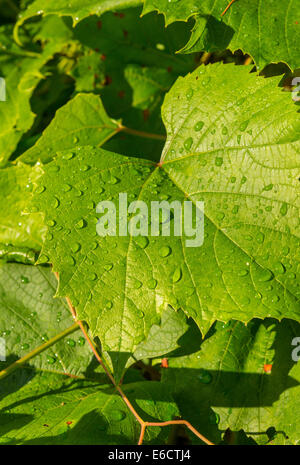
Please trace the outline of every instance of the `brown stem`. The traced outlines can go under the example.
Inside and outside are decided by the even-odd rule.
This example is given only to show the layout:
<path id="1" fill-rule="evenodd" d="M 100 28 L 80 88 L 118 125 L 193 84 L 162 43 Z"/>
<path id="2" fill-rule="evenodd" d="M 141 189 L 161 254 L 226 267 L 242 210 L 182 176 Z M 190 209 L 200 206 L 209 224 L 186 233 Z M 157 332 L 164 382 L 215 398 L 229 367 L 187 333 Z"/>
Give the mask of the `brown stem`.
<path id="1" fill-rule="evenodd" d="M 167 138 L 163 135 L 150 133 L 133 129 L 129 128 L 125 126 L 120 126 L 120 131 L 122 131 L 128 134 L 140 137 L 153 139 L 158 140 L 164 140 Z"/>
<path id="2" fill-rule="evenodd" d="M 236 0 L 231 0 L 230 2 L 222 13 L 221 16 L 224 16 L 231 6 Z"/>
<path id="3" fill-rule="evenodd" d="M 246 66 L 251 64 L 252 62 L 252 58 L 249 56 L 247 56 L 243 64 L 246 65 Z"/>

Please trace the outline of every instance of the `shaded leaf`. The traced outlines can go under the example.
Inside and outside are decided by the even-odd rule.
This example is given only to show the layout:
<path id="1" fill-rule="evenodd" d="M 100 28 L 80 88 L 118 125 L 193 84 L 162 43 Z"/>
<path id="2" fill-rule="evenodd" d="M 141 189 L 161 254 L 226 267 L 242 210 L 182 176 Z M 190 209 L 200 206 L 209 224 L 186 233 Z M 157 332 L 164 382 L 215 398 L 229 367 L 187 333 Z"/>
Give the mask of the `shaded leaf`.
<path id="1" fill-rule="evenodd" d="M 2 389 L 2 394 L 6 395 L 0 404 L 0 432 L 2 444 L 40 444 L 44 445 L 75 444 L 93 445 L 124 444 L 137 444 L 140 432 L 140 425 L 115 390 L 107 386 L 88 382 L 69 380 L 61 376 L 43 373 L 25 380 L 26 384 L 15 392 L 9 393 L 9 378 L 6 382 L 7 393 Z M 170 420 L 179 413 L 169 394 L 167 388 L 159 383 L 141 382 L 127 385 L 124 390 L 128 397 L 132 399 L 139 413 L 145 420 L 160 421 Z M 147 428 L 145 436 L 145 443 L 161 444 L 169 432 L 166 428 Z M 13 390 L 23 382 L 20 372 L 18 380 L 15 376 Z"/>
<path id="2" fill-rule="evenodd" d="M 266 65 L 273 62 L 285 62 L 292 68 L 296 68 L 299 64 L 299 54 L 298 45 L 300 38 L 300 33 L 295 14 L 300 8 L 299 0 L 271 2 L 262 8 L 261 2 L 257 0 L 250 2 L 236 1 L 221 19 L 222 13 L 229 2 L 222 0 L 215 1 L 211 0 L 179 0 L 145 0 L 144 14 L 155 10 L 164 14 L 167 25 L 175 21 L 186 21 L 192 17 L 196 20 L 189 43 L 183 48 L 182 52 L 208 51 L 221 50 L 228 48 L 233 51 L 240 49 L 253 57 L 258 69 L 262 69 Z"/>
<path id="3" fill-rule="evenodd" d="M 163 371 L 163 381 L 173 387 L 173 391 L 182 415 L 211 437 L 229 428 L 234 432 L 242 430 L 257 443 L 264 444 L 271 442 L 280 444 L 291 443 L 296 444 L 299 440 L 300 425 L 294 413 L 299 407 L 300 378 L 299 365 L 292 361 L 292 350 L 291 341 L 299 331 L 299 324 L 285 320 L 279 324 L 267 319 L 263 324 L 253 320 L 246 328 L 242 323 L 234 321 L 226 325 L 217 324 L 215 331 L 201 346 L 201 350 L 189 356 L 169 359 L 169 369 Z M 271 373 L 266 373 L 264 368 L 267 364 L 271 366 Z M 274 432 L 272 439 L 269 432 L 273 428 Z"/>

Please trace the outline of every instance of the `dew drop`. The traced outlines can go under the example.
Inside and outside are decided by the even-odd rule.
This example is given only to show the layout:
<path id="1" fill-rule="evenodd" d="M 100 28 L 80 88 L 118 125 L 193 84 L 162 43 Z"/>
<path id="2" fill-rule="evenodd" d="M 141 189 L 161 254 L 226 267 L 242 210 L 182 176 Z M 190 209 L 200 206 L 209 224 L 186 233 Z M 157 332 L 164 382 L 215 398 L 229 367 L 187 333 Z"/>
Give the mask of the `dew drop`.
<path id="1" fill-rule="evenodd" d="M 135 241 L 139 246 L 140 247 L 143 249 L 144 249 L 148 246 L 149 242 L 149 241 L 148 237 L 144 236 L 137 236 L 136 238 L 135 236 Z"/>
<path id="2" fill-rule="evenodd" d="M 216 157 L 215 160 L 215 165 L 219 167 L 223 165 L 223 158 L 221 157 Z"/>
<path id="3" fill-rule="evenodd" d="M 180 267 L 178 267 L 175 271 L 172 277 L 172 282 L 175 283 L 179 282 L 181 280 L 182 276 L 182 271 Z"/>
<path id="4" fill-rule="evenodd" d="M 273 274 L 270 270 L 266 269 L 261 269 L 263 270 L 260 270 L 258 281 L 261 282 L 265 282 L 269 281 L 273 279 Z"/>
<path id="5" fill-rule="evenodd" d="M 184 147 L 188 152 L 191 148 L 193 143 L 193 139 L 194 138 L 190 137 L 186 139 L 184 143 Z"/>
<path id="6" fill-rule="evenodd" d="M 86 224 L 84 219 L 81 219 L 77 222 L 76 226 L 79 230 L 80 229 L 84 228 Z"/>
<path id="7" fill-rule="evenodd" d="M 75 347 L 76 346 L 76 342 L 72 339 L 68 339 L 67 342 L 67 344 L 71 347 Z"/>
<path id="8" fill-rule="evenodd" d="M 28 284 L 30 282 L 28 278 L 27 277 L 22 275 L 21 278 L 21 282 L 24 284 Z"/>
<path id="9" fill-rule="evenodd" d="M 58 198 L 54 197 L 53 201 L 52 202 L 52 208 L 56 209 L 57 208 L 58 208 L 60 204 L 60 200 L 59 202 Z"/>
<path id="10" fill-rule="evenodd" d="M 264 234 L 261 232 L 260 232 L 256 235 L 256 239 L 258 243 L 262 244 L 264 241 Z"/>
<path id="11" fill-rule="evenodd" d="M 265 191 L 269 191 L 273 189 L 273 184 L 269 184 L 269 185 L 264 186 L 263 190 Z"/>
<path id="12" fill-rule="evenodd" d="M 35 191 L 35 193 L 39 194 L 43 193 L 46 189 L 45 186 L 41 186 L 43 185 L 39 186 L 38 186 Z"/>
<path id="13" fill-rule="evenodd" d="M 38 262 L 40 264 L 45 264 L 49 262 L 49 257 L 45 254 L 43 254 L 39 257 Z"/>
<path id="14" fill-rule="evenodd" d="M 65 261 L 68 265 L 74 266 L 75 264 L 75 259 L 71 256 L 66 256 Z"/>
<path id="15" fill-rule="evenodd" d="M 69 160 L 75 157 L 75 154 L 73 152 L 69 152 L 65 154 L 64 154 L 62 158 L 68 160 Z"/>
<path id="16" fill-rule="evenodd" d="M 242 123 L 241 123 L 239 127 L 240 131 L 243 132 L 247 129 L 249 122 L 250 121 L 246 121 Z"/>
<path id="17" fill-rule="evenodd" d="M 141 282 L 138 280 L 137 279 L 133 279 L 132 282 L 132 286 L 134 289 L 138 289 L 142 287 L 142 282 Z"/>
<path id="18" fill-rule="evenodd" d="M 53 227 L 55 226 L 56 222 L 53 220 L 48 220 L 47 223 L 48 226 Z"/>
<path id="19" fill-rule="evenodd" d="M 54 357 L 48 356 L 47 361 L 47 363 L 51 365 L 55 363 L 56 361 L 56 359 Z"/>
<path id="20" fill-rule="evenodd" d="M 286 215 L 288 210 L 288 206 L 287 203 L 283 203 L 281 206 L 280 211 L 281 215 L 284 216 Z"/>
<path id="21" fill-rule="evenodd" d="M 80 243 L 76 243 L 78 242 L 74 243 L 71 247 L 71 249 L 73 253 L 77 253 L 81 248 L 81 247 Z"/>
<path id="22" fill-rule="evenodd" d="M 120 180 L 117 178 L 113 176 L 112 175 L 109 181 L 109 183 L 115 185 L 113 184 L 117 184 Z"/>
<path id="23" fill-rule="evenodd" d="M 223 135 L 227 135 L 228 133 L 228 129 L 225 125 L 222 129 L 222 133 Z"/>
<path id="24" fill-rule="evenodd" d="M 109 271 L 113 268 L 113 264 L 111 263 L 104 265 L 104 269 L 107 271 Z"/>
<path id="25" fill-rule="evenodd" d="M 123 411 L 119 410 L 115 409 L 117 410 L 111 410 L 110 413 L 110 419 L 113 421 L 121 421 L 126 418 L 126 414 Z"/>
<path id="26" fill-rule="evenodd" d="M 147 287 L 150 289 L 155 289 L 157 285 L 157 280 L 155 279 L 151 279 L 147 281 Z"/>
<path id="27" fill-rule="evenodd" d="M 194 92 L 193 93 L 193 89 L 190 88 L 187 92 L 186 95 L 186 97 L 189 101 L 192 97 Z"/>
<path id="28" fill-rule="evenodd" d="M 71 190 L 72 188 L 72 186 L 68 184 L 65 184 L 62 186 L 62 190 L 65 192 L 67 192 Z"/>
<path id="29" fill-rule="evenodd" d="M 204 384 L 210 384 L 212 380 L 212 375 L 206 370 L 205 369 L 201 369 L 198 374 L 197 377 L 200 382 Z"/>
<path id="30" fill-rule="evenodd" d="M 90 273 L 89 275 L 89 279 L 93 281 L 95 281 L 97 278 L 97 274 L 95 273 Z"/>
<path id="31" fill-rule="evenodd" d="M 238 272 L 238 276 L 243 277 L 247 276 L 249 272 L 247 271 L 249 270 L 244 269 L 239 271 Z"/>
<path id="32" fill-rule="evenodd" d="M 164 258 L 170 255 L 171 251 L 171 248 L 169 246 L 166 246 L 162 247 L 159 251 L 159 255 Z"/>
<path id="33" fill-rule="evenodd" d="M 79 337 L 77 342 L 79 346 L 84 346 L 85 342 L 85 338 L 83 337 Z"/>
<path id="34" fill-rule="evenodd" d="M 194 127 L 194 129 L 197 133 L 198 132 L 202 130 L 204 126 L 204 122 L 203 121 L 199 121 L 199 123 L 198 121 Z"/>
<path id="35" fill-rule="evenodd" d="M 296 274 L 292 272 L 288 272 L 286 276 L 288 279 L 295 279 L 296 278 Z"/>
<path id="36" fill-rule="evenodd" d="M 281 262 L 276 262 L 273 267 L 273 271 L 277 274 L 284 274 L 286 270 L 285 269 L 285 268 Z"/>

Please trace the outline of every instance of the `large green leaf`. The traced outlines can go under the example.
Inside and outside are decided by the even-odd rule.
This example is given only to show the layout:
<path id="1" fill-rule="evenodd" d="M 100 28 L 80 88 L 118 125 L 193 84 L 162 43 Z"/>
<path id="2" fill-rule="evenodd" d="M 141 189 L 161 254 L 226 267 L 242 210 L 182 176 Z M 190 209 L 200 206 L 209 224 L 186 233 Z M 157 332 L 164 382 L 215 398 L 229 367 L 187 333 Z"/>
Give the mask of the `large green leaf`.
<path id="1" fill-rule="evenodd" d="M 291 343 L 294 337 L 299 334 L 299 324 L 286 320 L 278 324 L 267 319 L 263 324 L 253 320 L 247 327 L 236 320 L 226 325 L 217 324 L 214 332 L 201 346 L 201 350 L 191 355 L 177 358 L 169 359 L 169 369 L 163 371 L 163 381 L 173 388 L 173 393 L 182 415 L 210 437 L 217 439 L 221 432 L 229 428 L 234 432 L 244 429 L 247 435 L 258 443 L 264 444 L 270 442 L 280 444 L 295 444 L 299 443 L 300 424 L 294 413 L 299 410 L 300 376 L 299 364 L 292 361 L 291 353 L 292 349 Z M 271 364 L 271 373 L 266 373 L 264 367 Z"/>
<path id="2" fill-rule="evenodd" d="M 94 383 L 68 379 L 55 374 L 39 373 L 34 376 L 20 372 L 12 379 L 8 378 L 1 387 L 0 397 L 4 397 L 0 403 L 0 443 L 5 444 L 38 444 L 43 445 L 80 444 L 84 445 L 137 444 L 140 432 L 140 425 L 115 390 L 108 386 Z M 178 410 L 169 393 L 169 388 L 157 382 L 141 382 L 126 385 L 123 390 L 134 404 L 138 412 L 145 421 L 165 421 L 172 420 L 178 414 Z M 160 444 L 167 439 L 168 429 L 156 427 L 146 429 L 145 443 Z"/>
<path id="3" fill-rule="evenodd" d="M 53 162 L 45 167 L 45 174 L 37 188 L 36 203 L 44 213 L 49 232 L 40 261 L 52 263 L 60 275 L 59 296 L 69 295 L 81 318 L 87 321 L 94 336 L 99 336 L 105 350 L 131 354 L 144 339 L 166 305 L 182 309 L 197 322 L 204 334 L 216 319 L 226 321 L 235 318 L 247 322 L 254 317 L 267 317 L 299 319 L 299 281 L 296 274 L 299 261 L 299 227 L 297 191 L 299 167 L 299 117 L 290 96 L 275 87 L 277 79 L 264 79 L 248 72 L 248 68 L 229 65 L 215 65 L 200 68 L 185 78 L 179 78 L 165 100 L 162 114 L 169 135 L 159 165 L 90 147 L 79 147 L 63 153 Z M 149 205 L 152 200 L 205 201 L 204 244 L 200 247 L 186 247 L 186 237 L 176 237 L 171 226 L 171 236 L 128 237 L 97 236 L 96 227 L 97 219 L 96 206 L 100 200 L 113 200 L 117 203 L 121 192 L 128 193 L 128 201 L 143 200 Z"/>
<path id="4" fill-rule="evenodd" d="M 44 132 L 35 145 L 23 154 L 19 159 L 27 163 L 31 163 L 40 160 L 44 163 L 51 161 L 57 152 L 65 149 L 69 149 L 77 144 L 82 146 L 91 144 L 100 146 L 120 130 L 120 124 L 116 121 L 108 117 L 98 96 L 91 94 L 77 94 L 73 99 L 69 100 L 67 104 L 59 109 L 54 118 Z"/>
<path id="5" fill-rule="evenodd" d="M 84 0 L 36 0 L 28 6 L 20 15 L 16 27 L 20 27 L 26 20 L 34 16 L 43 15 L 56 14 L 60 16 L 71 16 L 73 20 L 73 25 L 75 25 L 84 18 L 91 15 L 101 15 L 106 12 L 111 10 L 114 11 L 131 7 L 135 7 L 141 4 L 143 0 L 94 0 L 87 2 Z"/>
<path id="6" fill-rule="evenodd" d="M 16 166 L 9 166 L 0 170 L 0 205 L 1 211 L 0 234 L 0 243 L 7 244 L 18 247 L 27 247 L 40 252 L 46 228 L 40 214 L 34 212 L 28 213 L 25 212 L 29 205 L 32 194 L 33 184 L 42 173 L 41 169 L 39 165 L 32 167 L 19 162 Z"/>
<path id="7" fill-rule="evenodd" d="M 300 59 L 299 49 L 300 33 L 296 13 L 300 8 L 300 0 L 283 0 L 279 2 L 271 1 L 263 5 L 260 0 L 254 0 L 250 2 L 242 1 L 235 2 L 221 20 L 221 15 L 229 1 L 223 0 L 179 0 L 145 0 L 144 14 L 155 10 L 164 14 L 167 25 L 175 21 L 186 21 L 191 17 L 195 18 L 195 24 L 190 41 L 183 50 L 187 52 L 206 50 L 222 50 L 228 47 L 233 51 L 241 49 L 253 57 L 258 69 L 262 68 L 267 64 L 274 62 L 284 62 L 293 68 L 299 67 Z"/>
<path id="8" fill-rule="evenodd" d="M 74 323 L 65 299 L 53 299 L 57 285 L 57 280 L 48 268 L 28 266 L 16 264 L 5 264 L 0 267 L 0 336 L 5 338 L 7 362 L 0 362 L 1 369 L 9 365 L 19 358 L 24 356 L 69 327 Z M 63 339 L 34 358 L 30 362 L 30 366 L 37 369 L 81 376 L 85 373 L 92 359 L 92 354 L 80 331 L 78 331 Z"/>

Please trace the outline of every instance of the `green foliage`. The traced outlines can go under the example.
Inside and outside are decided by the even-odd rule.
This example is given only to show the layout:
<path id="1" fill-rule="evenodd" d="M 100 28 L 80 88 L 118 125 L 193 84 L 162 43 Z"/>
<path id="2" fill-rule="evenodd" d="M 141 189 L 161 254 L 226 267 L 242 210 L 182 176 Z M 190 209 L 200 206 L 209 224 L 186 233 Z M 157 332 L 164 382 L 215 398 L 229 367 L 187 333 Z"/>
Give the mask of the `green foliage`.
<path id="1" fill-rule="evenodd" d="M 229 65 L 213 65 L 196 71 L 185 78 L 178 80 L 166 98 L 163 108 L 163 116 L 168 134 L 160 168 L 145 160 L 133 159 L 90 147 L 79 147 L 65 152 L 47 167 L 37 189 L 37 207 L 44 213 L 50 236 L 44 243 L 40 263 L 52 262 L 60 277 L 59 295 L 71 298 L 80 318 L 87 321 L 94 336 L 99 336 L 106 350 L 133 353 L 157 318 L 159 309 L 168 304 L 194 318 L 204 334 L 215 320 L 228 321 L 234 317 L 246 322 L 255 317 L 299 318 L 298 288 L 295 280 L 299 261 L 298 220 L 292 212 L 296 207 L 297 170 L 294 166 L 300 143 L 294 140 L 295 130 L 299 132 L 299 118 L 288 95 L 277 90 L 272 79 L 267 81 L 248 72 L 246 67 L 237 69 Z M 149 205 L 152 200 L 182 201 L 187 198 L 205 202 L 205 240 L 202 247 L 186 248 L 184 237 L 176 237 L 172 226 L 170 237 L 139 238 L 106 236 L 100 239 L 96 231 L 96 204 L 108 198 L 116 200 L 121 192 L 128 193 L 129 198 L 143 200 Z M 284 103 L 288 108 L 289 121 L 280 121 L 282 116 L 277 111 Z M 210 99 L 199 109 L 197 104 L 209 87 Z M 230 92 L 225 91 L 226 82 L 230 85 L 234 74 L 238 86 Z M 280 134 L 274 133 L 273 120 L 284 128 Z M 266 98 L 272 101 L 273 116 L 266 107 Z M 255 114 L 249 122 L 248 113 L 252 105 Z M 82 274 L 91 282 L 88 288 L 82 281 Z M 220 109 L 217 115 L 215 110 L 217 101 Z M 162 253 L 167 246 L 169 253 Z"/>
<path id="2" fill-rule="evenodd" d="M 299 68 L 299 27 L 295 13 L 299 8 L 299 0 L 275 2 L 235 1 L 221 18 L 228 2 L 224 0 L 102 0 L 86 2 L 82 0 L 10 0 L 0 5 L 0 76 L 6 80 L 6 101 L 0 101 L 0 444 L 138 444 L 143 423 L 186 420 L 215 444 L 300 444 L 299 408 L 300 366 L 296 359 L 300 355 L 299 207 L 300 126 L 299 105 L 291 97 L 293 69 Z M 204 240 L 200 247 L 187 247 L 188 234 L 174 235 L 175 212 L 171 212 L 169 237 L 162 234 L 165 218 L 159 217 L 158 235 L 152 234 L 148 217 L 148 235 L 121 235 L 122 223 L 139 226 L 137 210 L 129 213 L 119 210 L 119 195 L 126 193 L 128 202 L 143 200 L 150 214 L 152 202 L 192 202 L 194 210 L 204 203 Z M 146 445 L 180 443 L 204 444 L 191 430 L 148 425 L 141 437 Z M 99 236 L 99 219 L 105 214 L 98 202 L 110 200 L 116 205 L 116 235 Z M 243 66 L 250 58 L 254 60 L 253 66 Z"/>
<path id="3" fill-rule="evenodd" d="M 190 355 L 169 359 L 169 370 L 164 370 L 163 381 L 173 387 L 173 393 L 183 416 L 199 427 L 209 437 L 218 439 L 219 431 L 229 428 L 236 433 L 243 428 L 247 435 L 260 444 L 270 443 L 270 435 L 268 429 L 271 425 L 275 429 L 274 438 L 276 444 L 297 444 L 299 440 L 299 420 L 292 415 L 299 407 L 300 377 L 299 364 L 293 363 L 289 346 L 285 341 L 291 341 L 299 331 L 299 324 L 286 320 L 279 324 L 271 320 L 266 320 L 262 323 L 254 319 L 247 327 L 240 322 L 234 321 L 226 325 L 218 323 L 215 327 L 215 332 L 201 346 L 201 350 Z M 271 374 L 265 374 L 264 364 L 273 364 Z"/>
<path id="4" fill-rule="evenodd" d="M 221 50 L 228 48 L 233 51 L 240 49 L 253 57 L 258 69 L 262 69 L 266 65 L 272 62 L 285 62 L 292 68 L 296 68 L 299 64 L 299 50 L 298 45 L 300 37 L 299 25 L 295 14 L 300 8 L 300 0 L 283 0 L 279 2 L 272 1 L 262 7 L 260 0 L 248 1 L 236 1 L 221 19 L 221 15 L 226 6 L 226 1 L 222 0 L 215 1 L 211 0 L 152 0 L 145 0 L 144 14 L 155 10 L 164 14 L 167 25 L 175 21 L 186 21 L 192 17 L 195 21 L 190 40 L 182 51 L 186 53 L 205 50 L 210 51 Z"/>

